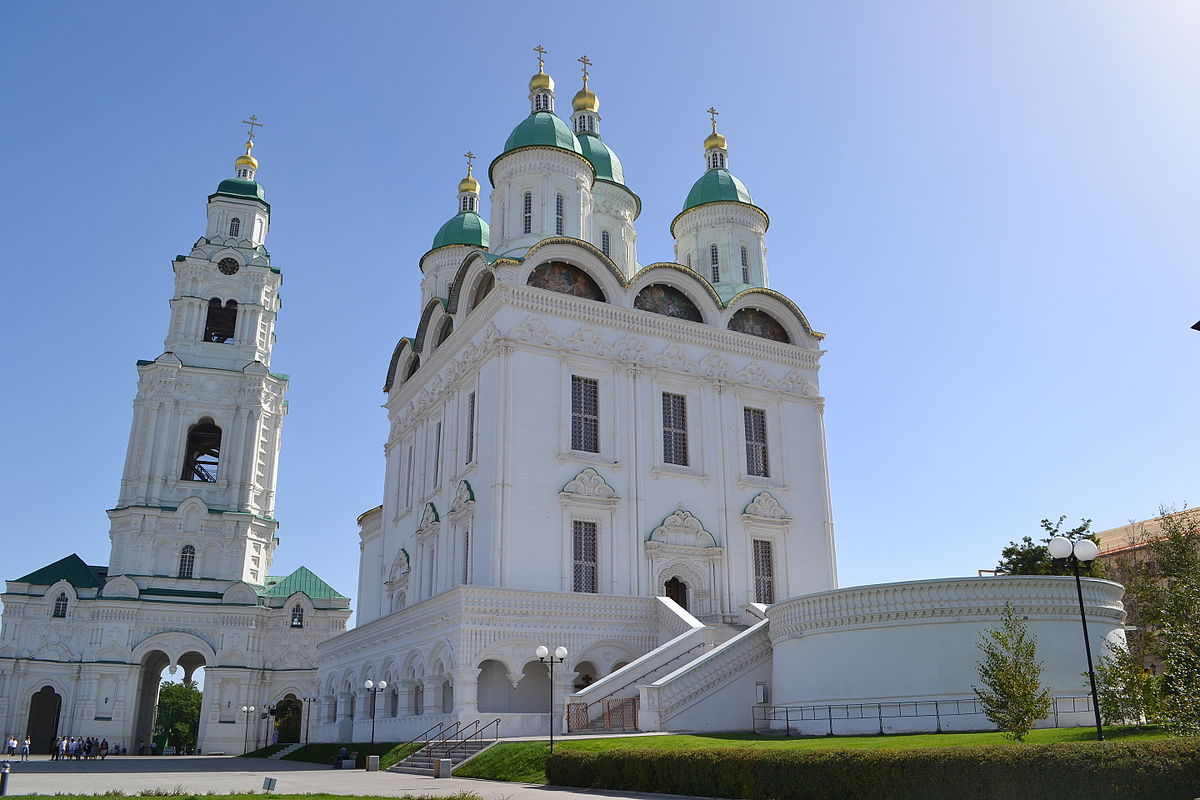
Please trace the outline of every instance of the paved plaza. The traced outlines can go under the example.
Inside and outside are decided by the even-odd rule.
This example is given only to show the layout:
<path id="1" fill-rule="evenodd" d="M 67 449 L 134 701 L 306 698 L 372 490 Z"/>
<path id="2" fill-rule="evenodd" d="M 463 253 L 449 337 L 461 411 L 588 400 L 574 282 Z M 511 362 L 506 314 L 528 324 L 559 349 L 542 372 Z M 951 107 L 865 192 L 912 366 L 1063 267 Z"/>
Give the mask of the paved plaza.
<path id="1" fill-rule="evenodd" d="M 615 798 L 672 797 L 665 795 L 588 791 L 529 784 L 453 778 L 443 779 L 396 773 L 334 770 L 326 766 L 296 762 L 221 756 L 164 757 L 115 757 L 102 761 L 50 761 L 48 756 L 39 756 L 26 763 L 13 760 L 8 789 L 9 795 L 70 793 L 89 794 L 120 790 L 131 795 L 143 790 L 231 793 L 255 790 L 261 792 L 265 776 L 277 778 L 275 793 L 319 793 L 392 796 L 415 795 L 446 795 L 464 791 L 476 792 L 486 800 L 579 800 L 586 797 Z"/>

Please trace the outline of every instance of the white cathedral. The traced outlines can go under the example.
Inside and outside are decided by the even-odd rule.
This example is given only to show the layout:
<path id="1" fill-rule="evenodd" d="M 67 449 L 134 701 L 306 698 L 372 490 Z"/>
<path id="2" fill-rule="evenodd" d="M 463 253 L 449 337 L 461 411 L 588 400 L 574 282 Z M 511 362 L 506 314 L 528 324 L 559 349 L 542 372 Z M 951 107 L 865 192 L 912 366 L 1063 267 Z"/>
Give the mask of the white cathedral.
<path id="1" fill-rule="evenodd" d="M 349 602 L 305 569 L 285 578 L 267 577 L 275 540 L 274 481 L 286 377 L 269 372 L 280 277 L 263 246 L 270 214 L 249 148 L 209 200 L 209 228 L 188 257 L 179 257 L 166 354 L 138 365 L 141 377 L 119 503 L 112 511 L 111 565 L 91 568 L 73 556 L 8 584 L 0 643 L 0 725 L 9 730 L 53 723 L 59 732 L 103 724 L 130 743 L 148 733 L 163 665 L 207 668 L 201 747 L 236 752 L 258 721 L 239 710 L 249 702 L 303 702 L 314 741 L 406 740 L 436 726 L 499 724 L 503 735 L 592 730 L 736 730 L 806 726 L 774 718 L 779 707 L 931 702 L 971 696 L 978 635 L 1010 601 L 1042 638 L 1047 684 L 1059 697 L 1079 695 L 1079 624 L 1072 582 L 1059 578 L 956 578 L 838 589 L 818 367 L 822 338 L 790 299 L 768 287 L 765 239 L 769 218 L 729 169 L 729 150 L 714 121 L 703 147 L 704 169 L 671 224 L 675 260 L 641 266 L 635 244 L 640 202 L 601 133 L 598 96 L 588 87 L 587 60 L 568 124 L 555 114 L 555 89 L 539 51 L 538 70 L 529 83 L 529 110 L 489 166 L 490 224 L 483 219 L 470 155 L 455 210 L 419 261 L 423 310 L 416 333 L 398 342 L 383 382 L 390 425 L 381 505 L 361 514 L 356 628 L 344 631 Z M 1122 636 L 1121 586 L 1091 579 L 1084 584 L 1093 647 Z M 534 652 L 541 644 L 567 653 L 553 671 Z M 912 717 L 887 722 L 889 731 L 933 726 Z M 957 725 L 986 728 L 968 713 Z"/>

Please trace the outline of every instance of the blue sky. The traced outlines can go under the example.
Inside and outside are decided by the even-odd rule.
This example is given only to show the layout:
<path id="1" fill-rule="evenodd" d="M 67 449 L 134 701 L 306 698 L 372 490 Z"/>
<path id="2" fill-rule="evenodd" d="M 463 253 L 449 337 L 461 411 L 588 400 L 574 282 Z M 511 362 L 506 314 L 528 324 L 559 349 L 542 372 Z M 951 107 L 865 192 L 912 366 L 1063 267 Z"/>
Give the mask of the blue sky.
<path id="1" fill-rule="evenodd" d="M 1200 180 L 1200 5 L 1183 2 L 932 2 L 591 4 L 584 10 L 489 3 L 8 3 L 0 7 L 0 80 L 7 187 L 0 197 L 7 296 L 1 326 L 8 379 L 0 403 L 8 428 L 0 484 L 6 511 L 2 577 L 13 578 L 75 550 L 90 563 L 108 563 L 107 517 L 118 489 L 136 383 L 135 360 L 161 353 L 172 286 L 171 260 L 203 234 L 205 198 L 232 169 L 249 113 L 265 121 L 256 150 L 274 217 L 267 245 L 286 278 L 273 369 L 293 375 L 279 482 L 277 575 L 306 563 L 346 595 L 357 588 L 356 515 L 381 501 L 386 422 L 380 389 L 395 341 L 417 327 L 420 257 L 449 215 L 468 147 L 487 165 L 528 109 L 525 86 L 540 42 L 559 88 L 560 116 L 579 84 L 577 56 L 589 55 L 607 143 L 623 158 L 628 183 L 643 199 L 638 246 L 641 263 L 672 259 L 668 225 L 703 166 L 707 106 L 718 107 L 733 170 L 773 219 L 767 241 L 772 286 L 790 295 L 828 338 L 821 372 L 842 585 L 976 573 L 1045 516 L 1092 517 L 1098 530 L 1196 500 L 1196 358 L 1200 358 L 1197 197 Z"/>

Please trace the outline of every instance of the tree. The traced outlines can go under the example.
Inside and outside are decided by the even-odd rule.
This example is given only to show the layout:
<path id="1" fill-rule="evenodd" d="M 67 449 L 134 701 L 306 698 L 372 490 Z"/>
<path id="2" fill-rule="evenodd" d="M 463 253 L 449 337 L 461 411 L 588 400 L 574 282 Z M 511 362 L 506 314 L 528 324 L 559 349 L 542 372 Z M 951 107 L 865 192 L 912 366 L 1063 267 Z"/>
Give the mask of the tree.
<path id="1" fill-rule="evenodd" d="M 1105 722 L 1109 724 L 1127 724 L 1131 722 L 1140 726 L 1144 721 L 1158 719 L 1162 703 L 1160 681 L 1147 670 L 1140 655 L 1126 645 L 1114 645 L 1110 640 L 1107 644 L 1108 652 L 1101 657 L 1096 667 L 1096 676 L 1101 712 Z"/>
<path id="2" fill-rule="evenodd" d="M 1073 570 L 1065 564 L 1055 564 L 1050 557 L 1048 547 L 1049 540 L 1056 536 L 1062 536 L 1074 540 L 1085 538 L 1096 541 L 1095 535 L 1090 532 L 1091 519 L 1081 519 L 1080 524 L 1074 528 L 1064 532 L 1062 528 L 1066 517 L 1061 515 L 1055 523 L 1043 518 L 1039 523 L 1047 536 L 1038 545 L 1030 536 L 1024 536 L 1020 543 L 1011 541 L 1001 552 L 1001 559 L 996 568 L 1000 572 L 1017 575 L 1071 575 Z M 1103 577 L 1103 568 L 1099 561 L 1094 561 L 1087 565 L 1081 565 L 1081 575 L 1093 577 Z"/>
<path id="3" fill-rule="evenodd" d="M 985 715 L 1010 738 L 1021 741 L 1037 721 L 1047 717 L 1052 709 L 1049 691 L 1041 685 L 1042 664 L 1036 658 L 1036 638 L 1029 633 L 1023 621 L 1017 617 L 1011 603 L 1006 603 L 999 627 L 984 630 L 978 646 L 984 657 L 977 664 L 981 686 L 972 687 L 983 706 Z"/>
<path id="4" fill-rule="evenodd" d="M 177 751 L 195 746 L 198 732 L 202 695 L 194 681 L 186 681 L 179 683 L 168 681 L 161 684 L 155 725 L 158 731 L 167 733 L 169 745 L 175 747 Z"/>

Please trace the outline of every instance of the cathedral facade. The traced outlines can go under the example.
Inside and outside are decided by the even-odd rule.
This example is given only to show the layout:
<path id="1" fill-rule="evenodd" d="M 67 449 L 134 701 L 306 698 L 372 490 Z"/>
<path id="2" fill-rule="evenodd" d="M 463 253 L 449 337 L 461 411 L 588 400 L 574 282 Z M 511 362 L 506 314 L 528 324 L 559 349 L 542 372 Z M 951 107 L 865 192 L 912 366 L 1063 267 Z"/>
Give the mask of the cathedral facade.
<path id="1" fill-rule="evenodd" d="M 0 637 L 0 728 L 31 734 L 36 752 L 46 752 L 55 736 L 96 736 L 135 752 L 151 743 L 162 671 L 186 680 L 203 666 L 205 679 L 198 745 L 203 752 L 239 753 L 266 738 L 270 720 L 262 712 L 290 704 L 295 715 L 315 687 L 315 644 L 344 630 L 350 602 L 303 566 L 286 576 L 270 576 L 277 539 L 275 485 L 288 377 L 270 370 L 282 275 L 264 246 L 271 214 L 248 141 L 231 177 L 207 198 L 207 229 L 188 254 L 175 257 L 170 321 L 162 356 L 139 363 L 132 427 L 116 505 L 109 510 L 111 555 L 107 566 L 88 565 L 75 554 L 7 583 Z"/>

